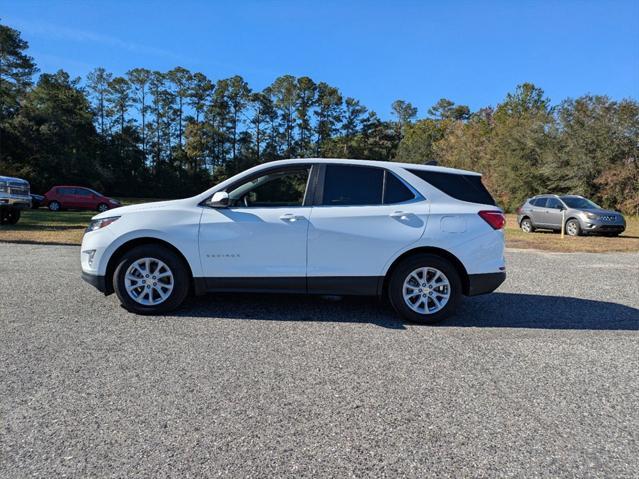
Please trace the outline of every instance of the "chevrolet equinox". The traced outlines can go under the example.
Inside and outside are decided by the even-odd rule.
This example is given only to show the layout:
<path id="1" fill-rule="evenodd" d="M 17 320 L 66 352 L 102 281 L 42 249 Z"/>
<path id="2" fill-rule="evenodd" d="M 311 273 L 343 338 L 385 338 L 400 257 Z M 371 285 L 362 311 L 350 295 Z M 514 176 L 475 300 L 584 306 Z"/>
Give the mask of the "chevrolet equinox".
<path id="1" fill-rule="evenodd" d="M 258 292 L 386 296 L 395 310 L 406 320 L 431 324 L 453 314 L 462 296 L 493 292 L 505 279 L 503 215 L 475 172 L 432 166 L 372 161 L 321 159 L 294 159 L 262 164 L 239 174 L 192 198 L 128 206 L 99 214 L 92 219 L 83 238 L 81 250 L 82 277 L 105 294 L 115 293 L 126 310 L 141 314 L 165 313 L 180 306 L 190 292 L 197 295 L 209 292 Z"/>

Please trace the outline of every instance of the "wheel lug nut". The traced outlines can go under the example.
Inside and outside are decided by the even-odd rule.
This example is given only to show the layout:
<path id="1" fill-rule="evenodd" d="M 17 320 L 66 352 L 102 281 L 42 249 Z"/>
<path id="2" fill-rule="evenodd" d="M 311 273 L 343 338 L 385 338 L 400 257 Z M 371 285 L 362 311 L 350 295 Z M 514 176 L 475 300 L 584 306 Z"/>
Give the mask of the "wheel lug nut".
<path id="1" fill-rule="evenodd" d="M 147 274 L 144 276 L 147 278 L 150 276 Z"/>

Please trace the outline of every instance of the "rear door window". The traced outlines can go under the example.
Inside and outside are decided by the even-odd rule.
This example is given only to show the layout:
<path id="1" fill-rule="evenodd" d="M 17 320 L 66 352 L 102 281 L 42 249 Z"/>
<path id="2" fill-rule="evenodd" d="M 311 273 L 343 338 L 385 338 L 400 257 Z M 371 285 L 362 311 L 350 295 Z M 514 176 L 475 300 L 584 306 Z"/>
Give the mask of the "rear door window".
<path id="1" fill-rule="evenodd" d="M 408 171 L 419 177 L 444 193 L 458 200 L 489 205 L 495 205 L 495 202 L 491 195 L 481 181 L 481 176 L 473 175 L 450 173 L 438 171 L 415 169 L 408 169 Z"/>
<path id="2" fill-rule="evenodd" d="M 561 205 L 561 204 L 558 199 L 554 198 L 548 198 L 547 200 L 546 207 L 548 208 L 555 209 L 559 209 Z"/>
<path id="3" fill-rule="evenodd" d="M 342 165 L 336 165 L 328 164 L 325 169 L 324 186 L 321 204 L 327 206 L 382 205 L 383 197 L 384 170 L 380 168 L 360 166 Z"/>

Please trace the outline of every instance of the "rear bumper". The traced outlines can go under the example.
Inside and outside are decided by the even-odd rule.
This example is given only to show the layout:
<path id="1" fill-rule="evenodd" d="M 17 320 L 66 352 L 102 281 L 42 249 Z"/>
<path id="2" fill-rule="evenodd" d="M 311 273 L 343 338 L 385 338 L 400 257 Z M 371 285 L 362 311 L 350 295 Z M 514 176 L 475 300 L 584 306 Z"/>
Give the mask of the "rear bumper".
<path id="1" fill-rule="evenodd" d="M 105 276 L 95 275 L 90 274 L 83 271 L 81 274 L 82 279 L 88 283 L 93 286 L 101 292 L 106 294 L 106 280 Z"/>
<path id="2" fill-rule="evenodd" d="M 468 296 L 475 296 L 490 293 L 497 289 L 506 279 L 506 272 L 498 272 L 496 273 L 472 274 L 468 275 L 469 282 L 468 287 Z"/>

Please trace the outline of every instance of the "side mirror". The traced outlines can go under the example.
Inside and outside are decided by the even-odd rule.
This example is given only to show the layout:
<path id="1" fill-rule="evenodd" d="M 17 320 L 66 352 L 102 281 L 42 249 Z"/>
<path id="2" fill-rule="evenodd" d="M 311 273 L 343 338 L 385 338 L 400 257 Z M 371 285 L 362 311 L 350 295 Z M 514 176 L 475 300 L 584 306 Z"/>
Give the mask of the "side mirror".
<path id="1" fill-rule="evenodd" d="M 229 203 L 229 196 L 227 192 L 223 191 L 219 191 L 214 194 L 208 203 L 210 207 L 217 208 L 224 208 L 228 207 Z"/>

